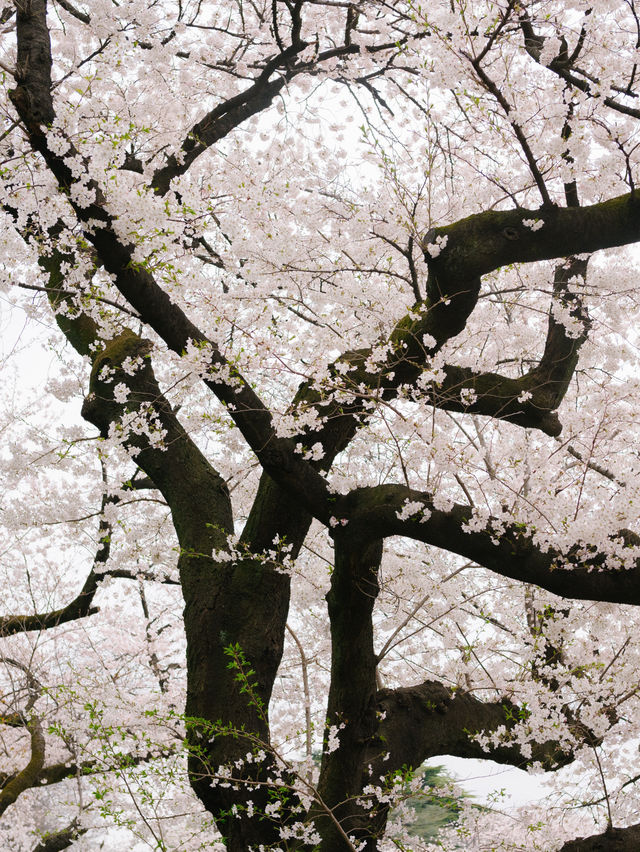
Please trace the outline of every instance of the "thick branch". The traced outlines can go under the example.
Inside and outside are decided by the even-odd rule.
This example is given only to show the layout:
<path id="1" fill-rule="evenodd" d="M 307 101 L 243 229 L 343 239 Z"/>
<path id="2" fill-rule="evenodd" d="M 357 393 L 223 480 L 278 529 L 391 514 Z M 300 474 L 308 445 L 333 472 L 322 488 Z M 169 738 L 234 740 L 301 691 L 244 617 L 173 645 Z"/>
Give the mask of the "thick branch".
<path id="1" fill-rule="evenodd" d="M 384 689 L 378 692 L 375 705 L 381 720 L 369 757 L 382 772 L 387 773 L 405 766 L 417 767 L 428 758 L 448 754 L 466 758 L 491 759 L 500 763 L 522 767 L 532 762 L 541 762 L 546 769 L 556 769 L 570 761 L 573 757 L 564 751 L 555 742 L 532 743 L 531 757 L 526 759 L 522 756 L 519 745 L 506 742 L 486 750 L 473 737 L 478 734 L 490 734 L 502 726 L 508 731 L 518 722 L 521 715 L 517 706 L 508 700 L 492 702 L 482 702 L 470 694 L 449 689 L 437 681 L 427 681 L 416 686 L 396 689 Z"/>
<path id="2" fill-rule="evenodd" d="M 516 379 L 490 372 L 478 373 L 470 368 L 448 365 L 442 369 L 446 376 L 442 382 L 429 388 L 428 398 L 435 407 L 452 412 L 482 415 L 506 421 L 525 428 L 534 428 L 552 436 L 558 436 L 562 430 L 562 424 L 554 410 L 558 404 L 540 399 L 548 387 L 546 382 L 536 379 L 532 372 Z M 460 392 L 467 390 L 473 393 L 472 398 L 465 398 Z M 523 394 L 531 394 L 530 398 L 520 400 Z"/>
<path id="3" fill-rule="evenodd" d="M 565 257 L 633 243 L 640 241 L 640 198 L 633 192 L 596 204 L 580 207 L 562 208 L 554 207 L 531 210 L 490 211 L 477 214 L 431 231 L 422 245 L 432 244 L 437 236 L 447 237 L 447 244 L 438 257 L 429 261 L 430 268 L 439 280 L 444 294 L 459 281 L 483 275 L 512 263 L 526 263 Z M 535 232 L 523 222 L 539 220 L 544 224 Z"/>
<path id="4" fill-rule="evenodd" d="M 623 828 L 609 828 L 602 834 L 593 835 L 586 837 L 582 837 L 569 841 L 562 846 L 560 852 L 636 852 L 640 847 L 640 823 Z"/>
<path id="5" fill-rule="evenodd" d="M 140 406 L 159 416 L 161 428 L 165 430 L 165 440 L 163 446 L 153 445 L 146 434 L 135 435 L 129 443 L 141 452 L 136 458 L 152 483 L 161 491 L 172 511 L 177 531 L 186 547 L 195 548 L 194 525 L 198 527 L 197 540 L 206 529 L 207 546 L 200 540 L 205 553 L 225 546 L 225 537 L 232 528 L 230 501 L 225 483 L 187 434 L 157 384 L 150 362 L 151 343 L 127 329 L 106 344 L 101 340 L 97 323 L 84 312 L 64 310 L 63 265 L 73 260 L 71 255 L 56 250 L 40 256 L 39 263 L 48 276 L 47 291 L 59 328 L 79 354 L 92 356 L 91 392 L 83 407 L 83 415 L 107 436 L 111 427 Z M 126 403 L 115 402 L 113 388 L 121 382 L 132 392 Z M 140 362 L 140 367 L 132 376 L 123 370 L 122 365 L 126 358 Z M 207 501 L 197 500 L 206 517 L 207 527 L 199 512 L 194 512 L 194 488 L 200 489 L 200 498 L 208 497 Z M 80 597 L 86 605 L 88 593 L 99 579 L 91 575 Z M 103 370 L 109 375 L 104 382 L 99 379 Z M 95 353 L 96 344 L 105 345 L 101 352 Z"/>
<path id="6" fill-rule="evenodd" d="M 80 11 L 67 0 L 56 0 L 57 3 L 66 11 L 79 21 L 85 24 L 91 24 L 91 19 L 89 15 Z"/>
<path id="7" fill-rule="evenodd" d="M 374 654 L 372 612 L 379 591 L 378 572 L 382 555 L 382 541 L 359 539 L 341 532 L 335 534 L 335 565 L 327 598 L 331 630 L 331 678 L 327 710 L 327 743 L 337 736 L 340 744 L 337 749 L 326 748 L 323 754 L 318 790 L 321 798 L 332 809 L 344 832 L 359 837 L 367 837 L 371 827 L 371 812 L 364 813 L 357 800 L 362 791 L 362 769 L 367 743 L 377 727 L 374 703 L 376 688 L 376 658 Z M 316 824 L 327 848 L 339 850 L 347 848 L 336 824 L 319 814 Z M 362 831 L 363 819 L 367 829 Z"/>
<path id="8" fill-rule="evenodd" d="M 428 359 L 438 352 L 447 341 L 462 331 L 477 302 L 481 279 L 458 281 L 456 287 L 451 289 L 446 299 L 442 297 L 437 279 L 430 275 L 427 287 L 427 298 L 399 321 L 388 338 L 389 354 L 383 362 L 371 369 L 366 366 L 373 348 L 348 351 L 336 360 L 331 368 L 334 375 L 328 388 L 317 389 L 309 383 L 301 386 L 292 404 L 294 410 L 303 411 L 313 405 L 324 422 L 322 426 L 301 436 L 306 441 L 321 441 L 325 455 L 318 467 L 328 469 L 339 451 L 346 447 L 368 415 L 366 404 L 372 395 L 386 400 L 395 398 L 401 385 L 413 384 L 421 373 Z M 352 392 L 352 400 L 344 402 L 343 391 Z M 335 391 L 339 391 L 338 400 L 332 398 Z M 425 338 L 433 340 L 425 344 Z"/>
<path id="9" fill-rule="evenodd" d="M 29 721 L 27 726 L 30 733 L 31 749 L 31 757 L 26 767 L 8 781 L 0 792 L 0 815 L 4 813 L 9 806 L 14 803 L 24 791 L 36 785 L 44 763 L 45 749 L 45 740 L 40 721 L 35 715 Z"/>
<path id="10" fill-rule="evenodd" d="M 81 762 L 69 761 L 43 766 L 37 777 L 37 786 L 50 786 L 71 778 L 75 778 L 79 775 L 85 776 L 118 771 L 152 761 L 162 757 L 168 757 L 176 753 L 182 746 L 170 747 L 157 749 L 141 754 L 120 754 L 120 762 L 111 764 L 95 759 L 90 759 Z M 0 775 L 0 784 L 4 786 L 9 784 L 17 777 L 15 773 Z"/>
<path id="11" fill-rule="evenodd" d="M 570 285 L 575 276 L 585 280 L 587 261 L 575 258 L 556 267 L 553 290 L 555 299 L 569 310 L 571 318 L 576 322 L 577 330 L 569 330 L 554 318 L 552 306 L 549 316 L 547 337 L 543 354 L 539 363 L 523 376 L 515 379 L 492 373 L 477 373 L 469 368 L 448 365 L 444 368 L 445 378 L 440 384 L 431 387 L 431 400 L 436 407 L 451 411 L 489 416 L 508 421 L 527 428 L 537 428 L 552 436 L 558 435 L 562 427 L 555 410 L 563 399 L 578 362 L 579 351 L 586 339 L 590 324 L 580 296 L 570 291 Z M 474 395 L 473 400 L 463 400 L 460 392 L 464 389 L 472 390 Z"/>
<path id="12" fill-rule="evenodd" d="M 200 346 L 209 359 L 211 375 L 221 377 L 205 379 L 205 383 L 221 401 L 264 467 L 272 476 L 297 492 L 303 501 L 309 503 L 313 500 L 322 507 L 327 493 L 325 482 L 294 451 L 294 441 L 276 437 L 270 413 L 252 388 L 226 360 L 219 350 L 187 317 L 184 313 L 158 285 L 152 275 L 134 262 L 131 248 L 122 246 L 110 228 L 102 228 L 90 237 L 107 270 L 115 276 L 117 287 L 144 319 L 165 341 L 173 351 L 182 354 L 190 343 Z"/>
<path id="13" fill-rule="evenodd" d="M 49 36 L 46 20 L 46 0 L 22 0 L 16 3 L 17 11 L 17 53 L 16 76 L 19 86 L 10 93 L 15 104 L 20 103 L 24 112 L 28 117 L 28 130 L 39 129 L 41 125 L 49 125 L 53 122 L 54 114 L 51 92 L 51 52 Z"/>
<path id="14" fill-rule="evenodd" d="M 551 548 L 543 550 L 521 525 L 514 524 L 505 526 L 494 519 L 489 519 L 484 530 L 465 531 L 473 516 L 472 506 L 456 504 L 448 511 L 435 509 L 430 493 L 415 491 L 400 485 L 381 485 L 377 487 L 358 489 L 336 502 L 336 516 L 348 520 L 348 525 L 363 526 L 371 536 L 382 537 L 396 535 L 409 537 L 463 556 L 503 576 L 542 587 L 557 595 L 571 599 L 582 599 L 625 604 L 640 605 L 640 558 L 629 568 L 612 567 L 605 554 L 596 552 L 595 548 L 577 545 L 565 554 Z M 617 550 L 622 553 L 625 547 L 640 547 L 640 537 L 627 530 L 620 530 Z M 401 521 L 398 516 L 407 500 L 424 504 L 425 512 Z M 491 528 L 500 529 L 498 534 Z"/>
<path id="15" fill-rule="evenodd" d="M 217 106 L 191 128 L 181 147 L 180 155 L 171 154 L 167 159 L 167 163 L 155 172 L 151 184 L 157 195 L 166 195 L 172 179 L 185 173 L 197 157 L 247 119 L 269 107 L 276 96 L 283 88 L 286 82 L 285 75 L 269 82 L 269 78 L 275 67 L 268 67 L 247 90 Z M 284 63 L 286 55 L 293 56 L 297 51 L 290 49 L 287 53 L 283 53 L 280 58 Z"/>
<path id="16" fill-rule="evenodd" d="M 80 775 L 91 775 L 123 770 L 153 760 L 175 754 L 176 749 L 169 748 L 155 749 L 151 752 L 143 754 L 122 754 L 120 763 L 112 765 L 96 760 L 88 760 L 81 763 L 71 762 L 58 763 L 44 768 L 45 741 L 41 726 L 37 719 L 32 719 L 28 724 L 31 735 L 32 757 L 26 768 L 20 772 L 0 775 L 0 815 L 24 792 L 33 787 L 49 786 Z M 69 844 L 56 846 L 53 838 L 58 837 L 58 832 L 43 839 L 42 843 L 34 850 L 43 849 L 48 851 L 67 848 Z M 65 834 L 75 825 L 73 824 L 59 834 L 60 843 L 65 837 L 72 836 Z M 76 832 L 75 838 L 85 832 L 81 829 Z M 47 845 L 50 840 L 52 845 Z"/>
<path id="17" fill-rule="evenodd" d="M 136 461 L 162 493 L 169 505 L 180 542 L 185 547 L 198 547 L 206 554 L 226 546 L 226 537 L 233 528 L 228 490 L 223 479 L 211 466 L 186 432 L 157 384 L 149 358 L 151 343 L 126 330 L 122 334 L 108 342 L 103 350 L 95 356 L 90 381 L 90 393 L 83 406 L 82 415 L 99 428 L 105 438 L 113 428 L 122 430 L 125 444 L 137 450 Z M 118 384 L 124 384 L 129 392 L 124 402 L 115 400 L 114 389 Z M 122 366 L 127 357 L 139 365 L 133 375 L 126 373 Z M 129 422 L 139 411 L 148 424 L 146 429 Z M 196 511 L 195 496 L 202 503 L 200 511 Z M 159 436 L 154 443 L 153 433 Z"/>
<path id="18" fill-rule="evenodd" d="M 346 353 L 334 363 L 331 388 L 323 392 L 308 385 L 301 386 L 293 405 L 301 411 L 312 404 L 326 423 L 305 438 L 321 441 L 325 451 L 322 467 L 329 467 L 336 453 L 347 445 L 367 415 L 364 405 L 368 392 L 387 400 L 395 397 L 400 386 L 415 384 L 426 364 L 447 341 L 461 332 L 476 305 L 481 279 L 470 274 L 489 270 L 475 267 L 474 242 L 467 250 L 468 230 L 478 229 L 477 241 L 487 239 L 495 224 L 491 217 L 504 215 L 489 213 L 476 216 L 448 226 L 454 233 L 460 225 L 461 230 L 452 245 L 449 241 L 439 258 L 428 260 L 430 271 L 427 286 L 427 299 L 399 321 L 389 337 L 390 352 L 385 361 L 369 371 L 366 365 L 372 349 L 363 349 Z M 573 277 L 585 277 L 587 260 L 574 258 L 556 266 L 553 288 L 555 299 L 569 309 L 580 330 L 570 332 L 550 314 L 545 348 L 539 364 L 525 375 L 515 379 L 492 373 L 478 373 L 470 369 L 449 365 L 444 368 L 446 379 L 438 386 L 432 385 L 426 392 L 435 406 L 452 411 L 480 414 L 507 420 L 523 427 L 539 429 L 550 435 L 559 435 L 562 427 L 555 411 L 563 398 L 577 363 L 579 351 L 587 335 L 589 322 L 580 298 L 570 291 Z M 353 392 L 354 399 L 346 404 L 342 396 L 336 402 L 329 397 L 334 388 Z M 463 401 L 460 394 L 463 389 L 474 390 L 475 401 Z M 510 245 L 518 235 L 508 230 L 503 243 Z M 425 240 L 429 244 L 443 229 L 432 231 Z M 523 239 L 536 233 L 522 225 Z M 562 244 L 557 244 L 558 255 L 564 257 Z"/>

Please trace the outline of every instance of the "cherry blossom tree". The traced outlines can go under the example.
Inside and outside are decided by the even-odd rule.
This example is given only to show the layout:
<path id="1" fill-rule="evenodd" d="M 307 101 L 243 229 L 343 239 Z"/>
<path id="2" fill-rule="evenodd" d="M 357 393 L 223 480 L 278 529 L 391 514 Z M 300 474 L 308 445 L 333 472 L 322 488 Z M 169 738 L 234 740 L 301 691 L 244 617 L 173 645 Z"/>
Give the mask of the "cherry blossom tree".
<path id="1" fill-rule="evenodd" d="M 265 850 L 435 849 L 404 832 L 393 811 L 419 785 L 422 762 L 443 755 L 488 759 L 557 777 L 553 804 L 507 816 L 462 803 L 460 821 L 441 832 L 438 849 L 637 849 L 640 653 L 637 642 L 640 571 L 636 258 L 640 213 L 635 187 L 638 163 L 640 20 L 634 1 L 340 0 L 177 0 L 18 0 L 0 12 L 3 107 L 0 141 L 3 303 L 22 311 L 49 351 L 47 378 L 28 390 L 19 349 L 6 355 L 2 396 L 3 570 L 1 832 L 7 850 L 119 848 Z"/>

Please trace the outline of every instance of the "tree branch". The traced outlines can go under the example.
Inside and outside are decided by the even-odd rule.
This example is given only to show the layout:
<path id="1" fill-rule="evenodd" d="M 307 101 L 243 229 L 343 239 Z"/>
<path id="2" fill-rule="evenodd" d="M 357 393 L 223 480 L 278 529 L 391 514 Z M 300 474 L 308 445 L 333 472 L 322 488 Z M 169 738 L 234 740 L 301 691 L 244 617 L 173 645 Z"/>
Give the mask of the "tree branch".
<path id="1" fill-rule="evenodd" d="M 28 131 L 41 133 L 41 125 L 50 125 L 55 117 L 51 92 L 51 65 L 52 61 L 49 34 L 46 19 L 46 0 L 25 0 L 16 4 L 17 12 L 17 48 L 16 79 L 19 86 L 10 92 L 10 97 L 16 106 L 20 103 L 20 109 L 28 119 Z"/>
<path id="2" fill-rule="evenodd" d="M 592 84 L 599 87 L 601 80 L 596 76 L 588 75 L 574 67 L 582 48 L 586 34 L 586 30 L 583 26 L 571 57 L 564 50 L 545 66 L 572 87 L 582 92 L 592 98 L 600 97 L 600 92 L 592 92 Z M 546 38 L 535 33 L 530 20 L 525 14 L 521 18 L 521 27 L 524 37 L 524 46 L 526 51 L 537 64 L 541 65 L 540 56 Z M 640 109 L 634 108 L 622 103 L 611 96 L 604 96 L 603 101 L 606 106 L 624 115 L 640 119 Z M 621 93 L 629 96 L 634 93 L 624 88 Z M 588 10 L 587 15 L 592 11 Z"/>
<path id="3" fill-rule="evenodd" d="M 556 769 L 572 760 L 573 756 L 560 748 L 556 742 L 532 743 L 531 757 L 524 758 L 518 744 L 505 743 L 485 749 L 473 737 L 477 734 L 490 734 L 502 726 L 508 731 L 519 722 L 522 714 L 517 706 L 507 699 L 494 702 L 482 702 L 469 693 L 453 690 L 436 681 L 426 681 L 418 685 L 396 689 L 382 689 L 377 693 L 376 706 L 380 720 L 367 762 L 375 761 L 374 776 L 391 772 L 404 766 L 418 767 L 425 759 L 446 754 L 467 758 L 486 759 L 523 768 L 532 762 L 539 762 L 548 770 Z"/>
<path id="4" fill-rule="evenodd" d="M 576 322 L 577 329 L 568 329 L 554 318 L 553 305 L 549 315 L 548 328 L 544 351 L 539 363 L 523 376 L 515 379 L 492 373 L 477 373 L 469 368 L 447 365 L 443 368 L 446 378 L 429 389 L 431 400 L 436 407 L 450 411 L 488 416 L 508 421 L 527 428 L 537 428 L 549 435 L 556 436 L 561 432 L 562 426 L 555 411 L 563 399 L 578 362 L 579 350 L 587 338 L 590 323 L 580 295 L 570 292 L 570 284 L 576 276 L 584 280 L 588 261 L 574 258 L 556 268 L 553 289 L 555 300 L 569 310 L 571 319 Z M 465 401 L 460 394 L 463 389 L 473 390 L 474 398 Z"/>
<path id="5" fill-rule="evenodd" d="M 439 237 L 447 237 L 446 246 L 437 258 L 431 259 L 427 256 L 430 267 L 441 282 L 444 291 L 461 279 L 466 280 L 492 272 L 500 267 L 515 263 L 527 263 L 589 253 L 602 249 L 630 244 L 640 240 L 640 195 L 629 193 L 593 205 L 565 208 L 554 207 L 537 210 L 518 209 L 506 211 L 489 211 L 473 215 L 446 226 L 435 228 L 422 240 L 424 250 Z M 534 231 L 523 222 L 539 220 L 544 224 Z"/>
<path id="6" fill-rule="evenodd" d="M 334 535 L 335 553 L 335 566 L 327 599 L 331 630 L 331 677 L 327 708 L 327 742 L 337 736 L 341 745 L 336 749 L 326 747 L 323 753 L 318 789 L 321 800 L 329 806 L 345 832 L 356 837 L 366 837 L 371 828 L 373 812 L 364 810 L 357 800 L 362 791 L 362 772 L 367 744 L 376 729 L 374 702 L 376 690 L 376 657 L 374 652 L 372 612 L 379 591 L 378 572 L 382 556 L 382 541 L 355 538 L 352 534 L 335 531 Z M 317 828 L 328 848 L 342 849 L 342 844 L 334 821 L 323 818 L 319 811 L 316 821 Z"/>
<path id="7" fill-rule="evenodd" d="M 580 599 L 636 605 L 640 605 L 640 558 L 636 558 L 631 567 L 617 567 L 619 563 L 590 547 L 577 544 L 565 554 L 551 548 L 543 549 L 537 545 L 528 531 L 518 524 L 504 524 L 494 519 L 488 519 L 484 530 L 467 530 L 474 513 L 470 505 L 455 504 L 447 512 L 433 506 L 431 494 L 410 489 L 402 485 L 381 485 L 356 490 L 336 501 L 335 515 L 348 521 L 348 526 L 361 527 L 369 531 L 369 536 L 384 537 L 396 535 L 409 537 L 463 556 L 503 576 L 542 587 L 555 594 L 570 599 Z M 640 547 L 640 536 L 624 528 L 616 534 L 618 551 Z M 407 500 L 424 505 L 424 512 L 406 520 L 400 520 L 398 516 Z M 499 533 L 492 531 L 494 523 Z"/>
<path id="8" fill-rule="evenodd" d="M 83 417 L 92 422 L 106 438 L 112 428 L 123 430 L 124 444 L 137 450 L 136 461 L 162 493 L 170 508 L 178 537 L 183 546 L 193 548 L 198 540 L 203 554 L 226 547 L 226 536 L 234 529 L 227 484 L 205 458 L 179 422 L 171 406 L 160 390 L 149 359 L 152 344 L 126 329 L 117 337 L 107 342 L 103 350 L 95 355 L 90 380 L 90 392 L 82 408 Z M 206 525 L 200 512 L 195 511 L 194 496 L 197 492 L 207 505 L 203 509 L 207 519 Z M 125 401 L 117 401 L 113 389 L 123 383 L 129 390 Z M 133 376 L 124 371 L 123 364 L 127 358 L 139 365 Z M 129 424 L 140 412 L 149 425 L 146 429 Z M 155 444 L 149 430 L 159 435 Z"/>
<path id="9" fill-rule="evenodd" d="M 54 832 L 50 832 L 44 835 L 36 847 L 34 847 L 33 852 L 61 852 L 73 844 L 77 839 L 88 831 L 88 829 L 80 826 L 77 820 L 73 820 L 66 828 Z"/>
<path id="10" fill-rule="evenodd" d="M 510 119 L 510 124 L 521 147 L 533 178 L 538 188 L 544 206 L 549 207 L 552 203 L 543 177 L 524 131 L 517 121 Z M 512 113 L 511 106 L 501 90 L 482 67 L 481 63 L 482 53 L 476 59 L 464 53 L 471 63 L 480 81 L 487 91 L 491 93 L 500 105 L 508 118 Z M 511 11 L 512 4 L 510 3 L 506 14 Z"/>
<path id="11" fill-rule="evenodd" d="M 101 518 L 98 532 L 100 544 L 95 554 L 92 567 L 79 594 L 68 604 L 63 608 L 46 613 L 26 615 L 9 615 L 0 617 L 0 636 L 4 637 L 22 632 L 51 629 L 65 623 L 92 615 L 98 611 L 92 604 L 99 583 L 103 576 L 103 572 L 99 570 L 107 563 L 110 552 L 110 544 L 111 528 L 110 524 Z M 103 495 L 101 511 L 103 513 L 108 500 L 107 496 Z"/>
<path id="12" fill-rule="evenodd" d="M 31 757 L 26 767 L 7 782 L 0 792 L 0 815 L 4 813 L 9 806 L 14 803 L 24 791 L 36 785 L 44 763 L 45 751 L 45 740 L 40 721 L 37 716 L 33 716 L 26 724 L 30 734 L 31 750 Z"/>
<path id="13" fill-rule="evenodd" d="M 365 48 L 353 42 L 353 31 L 354 14 L 351 4 L 346 4 L 346 19 L 344 43 L 317 53 L 311 61 L 302 61 L 296 64 L 293 60 L 308 47 L 309 43 L 301 38 L 302 21 L 300 15 L 301 3 L 290 9 L 292 15 L 291 42 L 286 48 L 281 40 L 278 27 L 274 24 L 274 35 L 279 52 L 267 61 L 252 83 L 246 90 L 219 104 L 192 126 L 182 143 L 179 155 L 171 154 L 164 165 L 155 172 L 151 184 L 157 194 L 164 195 L 168 190 L 172 179 L 186 172 L 196 158 L 246 120 L 267 108 L 288 82 L 302 73 L 313 73 L 325 63 L 333 59 L 357 55 L 364 50 L 371 53 L 391 50 L 396 51 L 409 40 L 406 35 L 395 41 Z M 275 72 L 281 75 L 275 79 L 270 79 Z"/>
<path id="14" fill-rule="evenodd" d="M 625 828 L 609 828 L 602 834 L 593 835 L 586 837 L 580 837 L 567 842 L 561 847 L 560 852 L 636 852 L 640 847 L 640 822 Z"/>

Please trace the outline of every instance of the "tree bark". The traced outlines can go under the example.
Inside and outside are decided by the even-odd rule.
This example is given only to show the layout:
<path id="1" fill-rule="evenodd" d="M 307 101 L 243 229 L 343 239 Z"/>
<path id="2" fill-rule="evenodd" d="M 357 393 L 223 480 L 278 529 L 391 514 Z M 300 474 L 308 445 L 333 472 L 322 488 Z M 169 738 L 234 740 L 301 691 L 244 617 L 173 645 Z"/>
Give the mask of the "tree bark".
<path id="1" fill-rule="evenodd" d="M 325 740 L 318 791 L 323 801 L 333 812 L 333 821 L 319 813 L 316 824 L 322 839 L 321 850 L 328 852 L 349 849 L 344 833 L 364 842 L 367 850 L 376 848 L 376 835 L 384 826 L 386 812 L 381 822 L 375 806 L 368 810 L 358 803 L 366 777 L 365 755 L 377 726 L 375 699 L 376 691 L 376 659 L 374 651 L 372 613 L 379 590 L 377 574 L 382 556 L 382 541 L 375 539 L 369 540 L 359 536 L 351 529 L 334 533 L 335 563 L 327 599 L 331 630 L 331 682 L 328 699 Z"/>
<path id="2" fill-rule="evenodd" d="M 640 847 L 640 823 L 624 828 L 610 828 L 603 833 L 586 837 L 582 837 L 569 841 L 562 846 L 560 852 L 636 852 Z"/>

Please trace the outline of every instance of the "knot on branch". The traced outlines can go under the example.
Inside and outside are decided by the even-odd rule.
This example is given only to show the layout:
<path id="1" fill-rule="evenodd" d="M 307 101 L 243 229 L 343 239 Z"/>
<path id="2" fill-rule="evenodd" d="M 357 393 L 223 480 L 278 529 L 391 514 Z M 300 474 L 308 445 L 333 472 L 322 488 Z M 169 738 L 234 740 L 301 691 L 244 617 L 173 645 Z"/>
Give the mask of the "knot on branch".
<path id="1" fill-rule="evenodd" d="M 98 427 L 103 435 L 108 434 L 109 424 L 119 419 L 124 410 L 133 410 L 143 402 L 157 402 L 162 398 L 148 359 L 152 346 L 151 342 L 126 329 L 121 334 L 107 342 L 103 350 L 94 357 L 89 386 L 90 393 L 86 398 L 82 407 L 82 416 Z M 123 399 L 116 398 L 116 390 L 121 383 L 128 389 Z"/>

